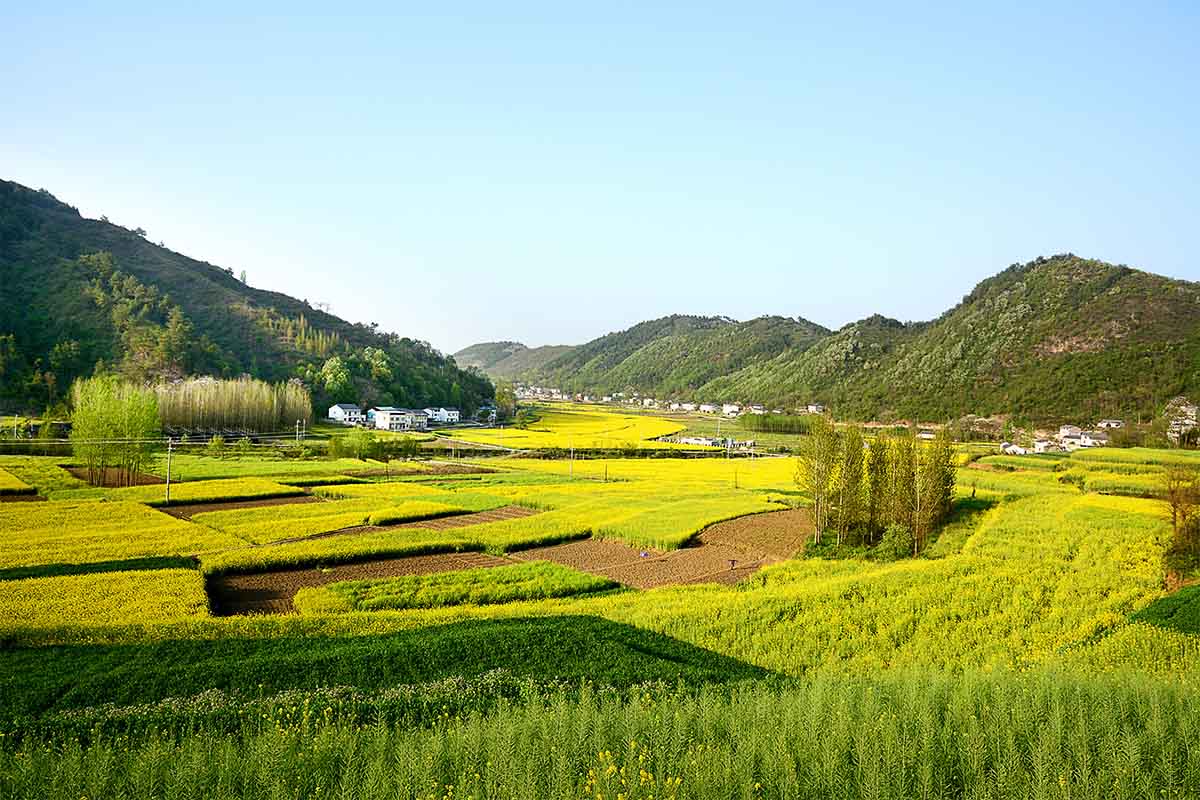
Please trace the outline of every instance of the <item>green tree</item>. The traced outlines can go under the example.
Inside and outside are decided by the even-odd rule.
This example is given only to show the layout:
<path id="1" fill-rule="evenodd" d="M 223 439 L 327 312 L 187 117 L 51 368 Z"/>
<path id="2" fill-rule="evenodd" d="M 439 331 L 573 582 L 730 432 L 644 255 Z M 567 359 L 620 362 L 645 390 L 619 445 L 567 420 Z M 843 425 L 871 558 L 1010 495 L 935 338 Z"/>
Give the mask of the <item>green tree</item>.
<path id="1" fill-rule="evenodd" d="M 72 388 L 72 428 L 70 437 L 75 456 L 86 465 L 90 483 L 99 483 L 107 478 L 109 469 L 117 470 L 116 481 L 130 486 L 152 451 L 160 434 L 157 397 L 152 390 L 122 382 L 114 376 L 103 375 L 76 381 Z"/>
<path id="2" fill-rule="evenodd" d="M 867 530 L 873 542 L 883 526 L 883 521 L 888 511 L 890 500 L 888 493 L 889 456 L 890 450 L 887 435 L 882 433 L 875 436 L 871 442 L 867 456 L 866 471 L 866 507 L 865 511 Z"/>
<path id="3" fill-rule="evenodd" d="M 802 439 L 799 448 L 795 480 L 798 486 L 809 494 L 813 501 L 814 538 L 816 544 L 820 544 L 823 532 L 828 521 L 830 493 L 833 488 L 838 464 L 839 436 L 833 424 L 827 420 L 822 419 L 813 425 L 810 434 Z"/>
<path id="4" fill-rule="evenodd" d="M 495 392 L 495 400 L 498 418 L 502 420 L 510 419 L 515 415 L 517 406 L 515 391 L 513 385 L 509 382 L 497 382 Z"/>
<path id="5" fill-rule="evenodd" d="M 850 426 L 840 435 L 839 460 L 837 478 L 837 542 L 839 546 L 844 543 L 849 532 L 862 523 L 863 505 L 864 443 L 861 431 L 857 426 Z"/>
<path id="6" fill-rule="evenodd" d="M 326 360 L 319 373 L 319 379 L 327 394 L 335 401 L 341 402 L 351 400 L 350 395 L 352 390 L 351 375 L 350 371 L 341 357 L 333 356 Z"/>

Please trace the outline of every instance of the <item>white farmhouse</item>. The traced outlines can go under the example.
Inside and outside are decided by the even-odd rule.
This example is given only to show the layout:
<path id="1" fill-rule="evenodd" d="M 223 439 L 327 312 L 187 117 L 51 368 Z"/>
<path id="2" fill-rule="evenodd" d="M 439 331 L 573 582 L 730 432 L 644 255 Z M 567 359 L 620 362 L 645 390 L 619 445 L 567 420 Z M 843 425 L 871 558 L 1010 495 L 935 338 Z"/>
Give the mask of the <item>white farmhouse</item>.
<path id="1" fill-rule="evenodd" d="M 1001 453 L 1005 455 L 1024 455 L 1028 454 L 1028 450 L 1020 445 L 1008 442 L 1003 442 L 1000 446 Z"/>
<path id="2" fill-rule="evenodd" d="M 1076 439 L 1080 437 L 1082 433 L 1082 429 L 1079 426 L 1068 424 L 1060 426 L 1058 434 L 1058 439 L 1066 439 L 1071 438 Z"/>
<path id="3" fill-rule="evenodd" d="M 428 422 L 428 417 L 424 410 L 399 408 L 387 406 L 374 408 L 373 420 L 375 428 L 382 430 L 395 431 L 426 430 Z"/>
<path id="4" fill-rule="evenodd" d="M 364 418 L 362 410 L 358 405 L 342 403 L 330 407 L 327 415 L 330 420 L 345 425 L 357 425 L 362 422 Z"/>
<path id="5" fill-rule="evenodd" d="M 757 415 L 762 415 L 768 413 L 764 405 L 758 404 L 752 404 L 748 409 L 750 413 Z"/>
<path id="6" fill-rule="evenodd" d="M 695 403 L 687 402 L 685 403 L 681 403 L 680 406 L 681 410 L 687 412 L 691 412 L 696 411 L 697 407 Z"/>
<path id="7" fill-rule="evenodd" d="M 445 424 L 450 423 L 458 423 L 461 418 L 461 414 L 459 410 L 455 408 L 433 407 L 422 409 L 430 422 Z"/>
<path id="8" fill-rule="evenodd" d="M 1112 419 L 1106 419 L 1098 421 L 1097 426 L 1100 429 L 1120 429 L 1124 427 L 1124 423 L 1122 420 Z"/>
<path id="9" fill-rule="evenodd" d="M 722 405 L 722 414 L 726 416 L 737 416 L 741 411 L 741 405 L 734 403 L 726 403 Z"/>
<path id="10" fill-rule="evenodd" d="M 1081 433 L 1080 440 L 1081 447 L 1092 447 L 1105 446 L 1109 444 L 1109 438 L 1108 434 L 1102 431 L 1086 431 Z"/>
<path id="11" fill-rule="evenodd" d="M 806 406 L 807 413 L 812 414 L 821 414 L 825 413 L 825 408 L 823 404 L 817 403 L 811 403 Z"/>
<path id="12" fill-rule="evenodd" d="M 714 404 L 702 403 L 698 406 L 698 410 L 703 413 L 716 413 L 717 408 Z"/>

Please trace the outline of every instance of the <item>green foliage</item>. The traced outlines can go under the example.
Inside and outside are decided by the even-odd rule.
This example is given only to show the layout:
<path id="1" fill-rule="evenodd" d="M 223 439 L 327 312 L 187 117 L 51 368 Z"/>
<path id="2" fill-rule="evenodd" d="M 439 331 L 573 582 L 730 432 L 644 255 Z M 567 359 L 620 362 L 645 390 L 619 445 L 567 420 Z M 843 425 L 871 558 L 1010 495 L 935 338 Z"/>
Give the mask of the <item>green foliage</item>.
<path id="1" fill-rule="evenodd" d="M 802 435 L 810 433 L 816 417 L 809 415 L 761 414 L 743 414 L 738 419 L 739 426 L 744 430 L 752 432 L 782 433 L 787 434 Z"/>
<path id="2" fill-rule="evenodd" d="M 892 523 L 886 527 L 878 547 L 881 558 L 896 560 L 909 557 L 914 553 L 914 539 L 911 532 L 907 526 L 901 523 Z"/>
<path id="3" fill-rule="evenodd" d="M 1193 635 L 1200 634 L 1200 585 L 1193 585 L 1181 589 L 1150 604 L 1132 617 L 1135 620 Z"/>
<path id="4" fill-rule="evenodd" d="M 402 577 L 380 580 L 339 582 L 320 588 L 302 589 L 295 597 L 296 608 L 305 614 L 317 614 L 441 607 L 466 604 L 480 605 L 571 596 L 612 589 L 618 585 L 613 581 L 549 562 L 530 562 L 525 564 Z"/>
<path id="5" fill-rule="evenodd" d="M 114 376 L 97 376 L 76 381 L 72 388 L 72 427 L 70 437 L 76 459 L 86 466 L 90 483 L 97 484 L 107 480 L 107 470 L 118 470 L 120 481 L 127 485 L 132 484 L 155 446 L 159 430 L 159 416 L 157 400 L 154 392 L 120 380 Z"/>
<path id="6" fill-rule="evenodd" d="M 714 686 L 692 690 L 650 685 L 622 691 L 597 687 L 514 687 L 502 678 L 369 694 L 322 691 L 305 700 L 293 694 L 239 702 L 225 693 L 121 713 L 101 709 L 58 718 L 60 735 L 0 749 L 0 791 L 23 797 L 140 797 L 151 782 L 165 796 L 241 797 L 244 786 L 261 796 L 407 796 L 535 799 L 581 797 L 687 800 L 742 797 L 906 800 L 916 797 L 1013 799 L 1191 797 L 1200 793 L 1200 771 L 1191 749 L 1200 732 L 1200 713 L 1195 687 L 1124 676 L 1089 682 L 1053 674 L 946 676 L 910 674 L 869 680 L 817 679 L 801 683 Z M 593 638 L 574 636 L 565 642 L 598 654 L 597 675 L 608 673 L 615 657 Z M 562 657 L 553 629 L 532 629 L 546 638 L 520 637 L 530 649 Z M 648 678 L 677 673 L 643 656 Z M 154 719 L 182 732 L 176 737 L 137 732 L 159 729 Z M 490 652 L 491 641 L 467 640 Z"/>
<path id="7" fill-rule="evenodd" d="M 206 640 L 165 639 L 151 643 L 113 646 L 93 645 L 0 649 L 0 719 L 90 707 L 100 698 L 122 706 L 200 694 L 214 688 L 246 697 L 295 689 L 348 686 L 371 690 L 456 677 L 475 677 L 501 668 L 519 676 L 597 681 L 626 686 L 653 680 L 705 682 L 764 676 L 765 672 L 728 657 L 631 626 L 587 616 L 560 616 L 544 618 L 466 621 L 401 630 L 386 634 L 337 637 L 303 635 L 303 626 L 320 623 L 302 618 L 262 622 L 293 626 L 294 636 L 281 630 L 268 638 L 229 636 Z"/>

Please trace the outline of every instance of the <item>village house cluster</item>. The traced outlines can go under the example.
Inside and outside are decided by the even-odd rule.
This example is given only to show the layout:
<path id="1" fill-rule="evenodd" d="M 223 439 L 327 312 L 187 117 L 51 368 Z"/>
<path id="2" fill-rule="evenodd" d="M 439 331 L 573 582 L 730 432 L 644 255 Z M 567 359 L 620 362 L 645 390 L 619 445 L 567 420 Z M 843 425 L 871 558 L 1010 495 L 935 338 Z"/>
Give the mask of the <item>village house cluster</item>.
<path id="1" fill-rule="evenodd" d="M 1052 436 L 1040 436 L 1034 439 L 1032 447 L 1026 447 L 1010 442 L 1002 442 L 1001 453 L 1012 455 L 1039 454 L 1044 453 L 1069 452 L 1082 448 L 1106 446 L 1110 443 L 1109 432 L 1125 427 L 1124 421 L 1117 419 L 1103 419 L 1098 421 L 1092 429 L 1084 429 L 1074 424 L 1062 424 L 1057 433 Z"/>
<path id="2" fill-rule="evenodd" d="M 618 392 L 598 396 L 586 393 L 573 393 L 556 388 L 531 385 L 518 385 L 515 390 L 517 400 L 536 401 L 571 401 L 589 403 L 617 404 L 655 410 L 667 410 L 675 412 L 717 414 L 731 418 L 746 414 L 783 414 L 788 412 L 781 408 L 767 409 L 763 404 L 715 403 L 668 401 L 635 393 Z M 794 413 L 803 414 L 824 414 L 827 410 L 821 403 L 810 403 L 795 408 Z"/>
<path id="3" fill-rule="evenodd" d="M 457 408 L 431 407 L 422 409 L 400 408 L 389 406 L 373 407 L 365 411 L 355 404 L 340 403 L 330 407 L 327 416 L 331 421 L 348 426 L 366 427 L 390 431 L 425 431 L 433 424 L 442 425 L 461 422 L 461 413 Z"/>

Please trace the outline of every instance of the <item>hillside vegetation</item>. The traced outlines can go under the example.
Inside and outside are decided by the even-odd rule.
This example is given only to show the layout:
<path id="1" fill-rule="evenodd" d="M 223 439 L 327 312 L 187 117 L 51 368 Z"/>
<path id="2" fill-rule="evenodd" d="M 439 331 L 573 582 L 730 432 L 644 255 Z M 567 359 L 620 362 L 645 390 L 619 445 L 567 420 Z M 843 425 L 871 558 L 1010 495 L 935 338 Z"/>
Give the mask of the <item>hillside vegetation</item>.
<path id="1" fill-rule="evenodd" d="M 354 401 L 411 405 L 442 403 L 471 408 L 492 396 L 492 386 L 482 375 L 462 369 L 425 343 L 351 323 L 288 295 L 252 288 L 228 270 L 178 254 L 148 241 L 144 234 L 100 220 L 87 219 L 46 192 L 0 180 L 0 327 L 0 406 L 39 410 L 60 400 L 74 378 L 89 375 L 102 363 L 137 381 L 172 378 L 190 374 L 249 375 L 271 381 L 300 378 L 312 389 L 319 407 L 327 402 Z"/>
<path id="2" fill-rule="evenodd" d="M 832 332 L 801 320 L 767 317 L 740 323 L 722 318 L 667 317 L 598 338 L 520 376 L 577 391 L 638 391 L 669 399 L 754 402 L 783 406 L 807 402 L 825 402 L 841 417 L 946 419 L 966 414 L 1014 414 L 1036 421 L 1105 416 L 1131 417 L 1157 411 L 1168 397 L 1200 391 L 1195 365 L 1200 357 L 1200 285 L 1065 253 L 1012 266 L 975 287 L 959 304 L 931 322 L 905 323 L 876 314 Z"/>

